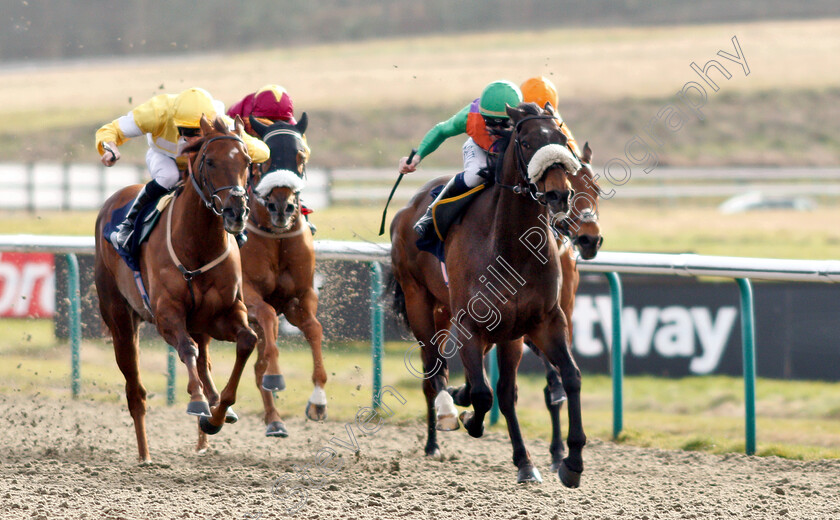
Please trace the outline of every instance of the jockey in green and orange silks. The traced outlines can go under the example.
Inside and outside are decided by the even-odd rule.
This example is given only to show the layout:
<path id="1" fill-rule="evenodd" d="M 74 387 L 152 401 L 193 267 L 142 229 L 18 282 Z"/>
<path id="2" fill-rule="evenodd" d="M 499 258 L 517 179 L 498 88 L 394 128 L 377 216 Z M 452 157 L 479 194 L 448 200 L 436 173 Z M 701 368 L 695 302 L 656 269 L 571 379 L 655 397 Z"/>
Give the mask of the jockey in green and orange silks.
<path id="1" fill-rule="evenodd" d="M 430 206 L 424 217 L 414 226 L 420 236 L 424 236 L 431 222 L 431 208 L 439 201 L 462 194 L 484 183 L 488 161 L 488 155 L 497 137 L 490 129 L 508 127 L 510 122 L 505 109 L 506 105 L 517 106 L 522 100 L 522 95 L 518 87 L 511 82 L 502 80 L 492 82 L 484 88 L 479 98 L 470 103 L 449 119 L 435 125 L 424 137 L 411 163 L 406 156 L 400 160 L 399 169 L 401 175 L 415 171 L 421 160 L 436 150 L 446 139 L 467 133 L 468 138 L 462 147 L 464 171 L 451 179 Z"/>

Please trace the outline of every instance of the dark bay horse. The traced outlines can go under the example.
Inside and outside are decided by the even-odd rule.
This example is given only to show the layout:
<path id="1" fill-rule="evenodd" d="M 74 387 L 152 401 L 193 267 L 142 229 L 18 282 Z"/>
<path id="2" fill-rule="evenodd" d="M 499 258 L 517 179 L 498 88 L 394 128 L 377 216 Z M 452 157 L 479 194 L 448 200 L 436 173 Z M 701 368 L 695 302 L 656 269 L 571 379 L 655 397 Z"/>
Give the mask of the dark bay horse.
<path id="1" fill-rule="evenodd" d="M 218 433 L 226 419 L 232 421 L 236 416 L 227 412 L 236 399 L 236 392 L 245 363 L 256 343 L 257 336 L 248 326 L 247 313 L 242 294 L 242 280 L 239 251 L 231 235 L 241 232 L 245 227 L 248 212 L 245 186 L 250 158 L 241 139 L 242 123 L 237 119 L 235 133 L 230 132 L 219 117 L 212 124 L 203 116 L 201 122 L 202 137 L 183 152 L 191 155 L 189 178 L 164 211 L 160 223 L 142 246 L 139 264 L 149 299 L 150 310 L 146 309 L 132 271 L 103 236 L 104 225 L 111 219 L 111 213 L 134 198 L 141 186 L 131 186 L 119 191 L 106 201 L 96 220 L 95 282 L 102 317 L 112 336 L 117 363 L 125 378 L 128 407 L 134 422 L 140 461 L 150 461 L 145 425 L 145 391 L 138 370 L 140 320 L 152 322 L 165 341 L 174 348 L 187 368 L 190 400 L 186 413 L 199 416 L 200 429 L 209 434 Z M 219 396 L 212 382 L 207 347 L 210 337 L 236 343 L 236 360 L 227 384 Z"/>
<path id="2" fill-rule="evenodd" d="M 569 453 L 557 472 L 564 485 L 577 488 L 583 468 L 582 449 L 586 441 L 581 419 L 580 400 L 581 374 L 571 354 L 565 315 L 559 306 L 561 274 L 557 245 L 548 231 L 553 216 L 568 214 L 571 192 L 567 184 L 569 175 L 578 171 L 580 164 L 565 147 L 566 139 L 557 126 L 551 114 L 528 102 L 506 110 L 514 126 L 496 183 L 477 198 L 463 213 L 461 222 L 452 226 L 445 240 L 448 288 L 436 257 L 418 251 L 413 225 L 426 209 L 431 189 L 443 180 L 438 179 L 427 184 L 394 218 L 391 227 L 393 276 L 395 283 L 395 301 L 419 342 L 423 363 L 423 388 L 427 403 L 428 435 L 425 449 L 427 456 L 439 453 L 435 429 L 450 430 L 458 427 L 453 398 L 446 390 L 448 375 L 446 360 L 460 352 L 467 380 L 465 391 L 475 412 L 461 414 L 461 419 L 471 436 L 482 436 L 483 420 L 493 401 L 493 392 L 484 373 L 483 358 L 493 343 L 498 344 L 500 376 L 497 388 L 500 410 L 506 417 L 519 482 L 541 480 L 523 441 L 516 415 L 516 374 L 524 336 L 528 336 L 560 372 L 569 403 Z"/>
<path id="3" fill-rule="evenodd" d="M 312 420 L 325 420 L 327 401 L 324 389 L 327 378 L 322 355 L 322 326 L 316 318 L 318 299 L 314 286 L 315 259 L 313 237 L 301 210 L 299 195 L 304 186 L 305 164 L 308 158 L 302 140 L 308 121 L 305 112 L 296 126 L 280 121 L 267 126 L 252 116 L 249 123 L 270 149 L 270 161 L 253 167 L 249 183 L 251 215 L 248 224 L 248 240 L 241 250 L 245 300 L 249 317 L 258 334 L 258 357 L 255 367 L 257 385 L 262 395 L 265 412 L 266 436 L 287 437 L 288 433 L 275 406 L 272 392 L 285 389 L 285 383 L 280 370 L 277 345 L 279 314 L 283 314 L 290 323 L 301 330 L 311 347 L 313 359 L 313 391 L 304 413 Z"/>
<path id="4" fill-rule="evenodd" d="M 573 325 L 572 320 L 575 298 L 580 278 L 576 265 L 575 249 L 579 251 L 581 257 L 588 260 L 595 257 L 603 241 L 598 218 L 598 203 L 600 196 L 600 189 L 591 167 L 592 149 L 585 142 L 582 152 L 580 169 L 569 178 L 574 194 L 569 214 L 555 225 L 563 235 L 557 242 L 560 253 L 560 261 L 562 272 L 562 284 L 559 304 L 567 319 L 570 345 L 573 339 Z M 530 340 L 525 340 L 545 365 L 547 385 L 544 389 L 544 397 L 551 421 L 552 427 L 550 450 L 552 461 L 552 471 L 556 471 L 560 466 L 564 453 L 561 431 L 560 414 L 562 403 L 566 397 L 559 374 L 556 369 Z"/>

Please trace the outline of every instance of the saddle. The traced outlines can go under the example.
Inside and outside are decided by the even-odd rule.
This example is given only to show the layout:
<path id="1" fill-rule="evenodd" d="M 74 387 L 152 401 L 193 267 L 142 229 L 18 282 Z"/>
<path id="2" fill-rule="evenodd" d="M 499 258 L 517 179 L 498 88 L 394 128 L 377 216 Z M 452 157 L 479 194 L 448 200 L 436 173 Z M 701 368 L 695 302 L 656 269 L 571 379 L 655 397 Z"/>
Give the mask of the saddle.
<path id="1" fill-rule="evenodd" d="M 165 195 L 156 201 L 141 208 L 138 214 L 134 231 L 131 235 L 126 249 L 117 248 L 118 253 L 133 271 L 140 271 L 139 258 L 142 243 L 146 241 L 159 220 L 163 211 L 175 198 L 175 190 Z M 110 222 L 105 226 L 103 234 L 106 240 L 124 219 L 133 201 L 133 198 L 125 205 L 117 209 L 112 213 Z"/>
<path id="2" fill-rule="evenodd" d="M 443 264 L 445 260 L 444 249 L 444 242 L 451 226 L 461 221 L 463 213 L 476 197 L 486 188 L 487 184 L 481 184 L 462 194 L 441 200 L 434 204 L 432 210 L 433 226 L 429 227 L 435 231 L 427 233 L 425 237 L 420 237 L 416 243 L 418 249 L 434 254 Z M 434 201 L 443 189 L 443 184 L 432 189 L 429 195 Z"/>

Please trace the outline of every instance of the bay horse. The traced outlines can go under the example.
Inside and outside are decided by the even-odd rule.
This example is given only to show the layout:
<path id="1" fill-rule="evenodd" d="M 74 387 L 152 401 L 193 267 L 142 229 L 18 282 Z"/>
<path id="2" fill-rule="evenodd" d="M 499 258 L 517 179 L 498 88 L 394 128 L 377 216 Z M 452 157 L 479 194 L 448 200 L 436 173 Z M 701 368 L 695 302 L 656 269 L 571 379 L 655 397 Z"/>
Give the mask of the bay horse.
<path id="1" fill-rule="evenodd" d="M 439 453 L 435 430 L 456 430 L 458 422 L 452 396 L 445 390 L 448 377 L 447 360 L 459 352 L 467 379 L 466 391 L 474 411 L 459 416 L 469 434 L 477 438 L 483 434 L 483 418 L 492 406 L 493 394 L 484 372 L 483 357 L 495 342 L 498 346 L 500 375 L 497 387 L 500 410 L 506 418 L 519 482 L 541 480 L 524 444 L 515 411 L 517 389 L 515 382 L 524 336 L 528 336 L 560 372 L 569 403 L 569 454 L 558 468 L 558 476 L 567 487 L 578 487 L 583 469 L 582 450 L 586 440 L 581 420 L 580 397 L 581 374 L 571 354 L 565 315 L 559 306 L 561 273 L 556 242 L 548 237 L 551 217 L 569 212 L 568 176 L 579 169 L 579 163 L 565 147 L 566 140 L 550 113 L 529 102 L 506 108 L 514 129 L 505 138 L 507 145 L 495 183 L 478 196 L 465 211 L 460 222 L 451 226 L 445 241 L 448 287 L 436 257 L 418 251 L 413 225 L 427 210 L 430 189 L 442 182 L 440 178 L 426 184 L 394 218 L 391 227 L 394 297 L 398 312 L 403 314 L 420 347 L 423 363 L 423 388 L 427 404 L 427 439 L 425 453 L 431 457 Z M 410 351 L 405 358 L 410 364 Z"/>
<path id="2" fill-rule="evenodd" d="M 125 377 L 128 406 L 134 423 L 140 461 L 150 461 L 145 425 L 146 393 L 138 369 L 140 320 L 153 323 L 164 340 L 175 349 L 187 369 L 190 400 L 186 413 L 198 416 L 200 429 L 209 435 L 218 432 L 225 421 L 234 422 L 235 416 L 229 409 L 236 399 L 236 391 L 245 364 L 258 338 L 248 325 L 247 312 L 243 299 L 240 256 L 232 235 L 244 231 L 248 212 L 245 186 L 250 158 L 241 137 L 243 123 L 237 118 L 233 134 L 218 116 L 212 124 L 202 115 L 200 138 L 182 152 L 190 155 L 189 175 L 161 215 L 161 224 L 153 230 L 141 248 L 139 264 L 148 299 L 147 309 L 132 270 L 103 236 L 104 227 L 111 219 L 111 214 L 136 196 L 140 185 L 128 186 L 107 199 L 97 217 L 95 235 L 95 281 L 102 317 L 112 336 L 117 364 Z M 227 384 L 219 396 L 212 383 L 207 347 L 210 337 L 236 343 L 236 360 Z"/>
<path id="3" fill-rule="evenodd" d="M 302 331 L 312 350 L 314 389 L 305 410 L 307 417 L 316 421 L 326 420 L 327 401 L 324 389 L 327 378 L 322 355 L 322 326 L 316 317 L 318 298 L 314 288 L 315 257 L 312 233 L 301 211 L 300 192 L 304 188 L 305 165 L 308 158 L 302 139 L 309 121 L 305 112 L 295 126 L 280 120 L 268 126 L 252 116 L 249 123 L 270 149 L 270 161 L 252 167 L 249 184 L 251 214 L 247 224 L 248 240 L 242 248 L 242 262 L 245 302 L 250 320 L 258 334 L 258 358 L 255 365 L 256 382 L 262 396 L 265 412 L 266 436 L 287 437 L 288 433 L 274 402 L 273 391 L 284 390 L 285 382 L 279 367 L 277 342 L 279 321 L 277 316 L 282 313 L 290 323 Z"/>
<path id="4" fill-rule="evenodd" d="M 570 184 L 575 193 L 569 214 L 555 225 L 562 235 L 557 242 L 562 273 L 562 284 L 559 304 L 567 319 L 570 346 L 573 340 L 573 324 L 572 320 L 575 299 L 580 277 L 576 265 L 575 249 L 579 251 L 581 257 L 587 260 L 594 258 L 603 242 L 598 216 L 598 203 L 601 192 L 591 166 L 592 150 L 587 141 L 584 145 L 580 159 L 581 168 L 570 177 Z M 544 390 L 544 399 L 552 424 L 550 451 L 552 462 L 551 471 L 557 471 L 563 458 L 564 452 L 561 431 L 560 414 L 562 404 L 566 397 L 559 374 L 556 369 L 530 340 L 526 338 L 526 343 L 542 362 L 545 368 L 547 384 Z"/>

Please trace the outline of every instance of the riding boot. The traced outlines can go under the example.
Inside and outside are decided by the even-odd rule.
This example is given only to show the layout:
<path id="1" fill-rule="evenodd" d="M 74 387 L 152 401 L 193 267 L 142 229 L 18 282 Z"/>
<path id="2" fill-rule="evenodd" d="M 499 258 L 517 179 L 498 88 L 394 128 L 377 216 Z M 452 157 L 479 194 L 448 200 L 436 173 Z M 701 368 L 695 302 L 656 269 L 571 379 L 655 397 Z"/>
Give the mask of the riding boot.
<path id="1" fill-rule="evenodd" d="M 428 207 L 426 213 L 417 222 L 414 226 L 414 229 L 422 239 L 424 238 L 432 226 L 433 221 L 432 210 L 436 204 L 445 199 L 460 195 L 470 190 L 464 180 L 463 172 L 456 175 L 448 182 L 440 193 Z"/>
<path id="2" fill-rule="evenodd" d="M 158 199 L 169 191 L 154 180 L 152 180 L 143 187 L 135 198 L 124 219 L 110 235 L 109 240 L 114 247 L 126 250 L 129 242 L 134 230 L 137 216 L 142 208 Z"/>

